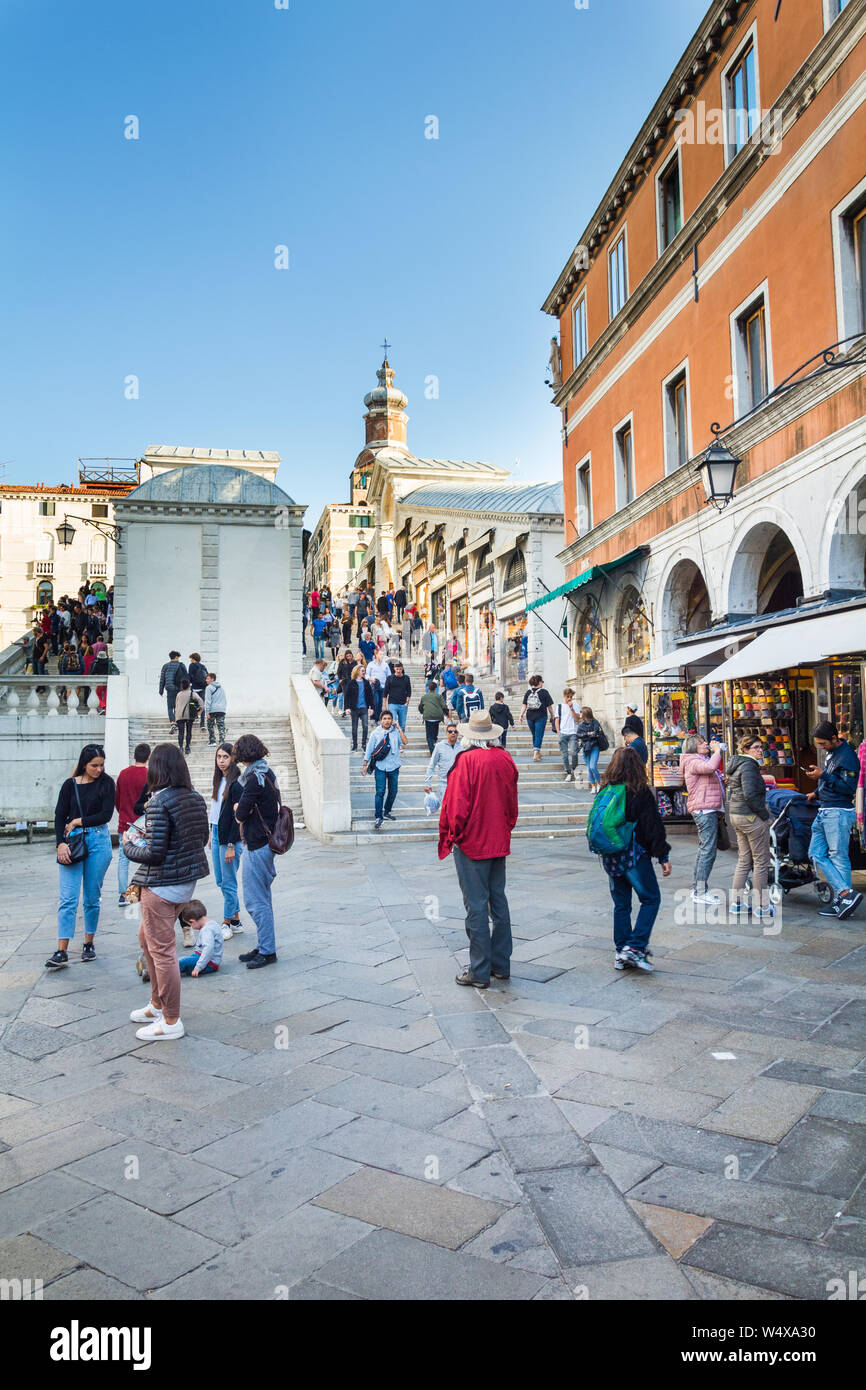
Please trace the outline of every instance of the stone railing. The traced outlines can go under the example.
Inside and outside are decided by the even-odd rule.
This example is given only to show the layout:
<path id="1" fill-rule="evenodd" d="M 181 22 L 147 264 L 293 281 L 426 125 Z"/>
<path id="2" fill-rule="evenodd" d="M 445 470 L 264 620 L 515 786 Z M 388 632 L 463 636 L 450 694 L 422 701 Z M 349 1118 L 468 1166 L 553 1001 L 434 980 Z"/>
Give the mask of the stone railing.
<path id="1" fill-rule="evenodd" d="M 307 674 L 292 676 L 290 690 L 290 713 L 297 769 L 306 828 L 319 838 L 327 834 L 351 829 L 351 818 L 349 742 L 331 715 L 325 708 Z"/>
<path id="2" fill-rule="evenodd" d="M 95 718 L 99 716 L 99 699 L 96 693 L 96 686 L 109 685 L 113 678 L 104 676 L 88 678 L 78 675 L 55 676 L 51 675 L 8 675 L 4 671 L 0 675 L 0 719 L 17 718 L 47 718 L 60 716 Z M 90 690 L 86 698 L 81 698 L 77 692 Z"/>

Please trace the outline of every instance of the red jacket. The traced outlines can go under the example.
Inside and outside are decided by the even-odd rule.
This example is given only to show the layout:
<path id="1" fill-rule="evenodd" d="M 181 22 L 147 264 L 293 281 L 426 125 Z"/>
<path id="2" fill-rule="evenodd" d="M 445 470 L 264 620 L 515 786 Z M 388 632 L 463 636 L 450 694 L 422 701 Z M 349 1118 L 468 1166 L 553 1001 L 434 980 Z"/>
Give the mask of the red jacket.
<path id="1" fill-rule="evenodd" d="M 481 747 L 460 752 L 448 776 L 439 821 L 439 859 L 445 859 L 455 845 L 473 860 L 504 857 L 510 853 L 511 832 L 518 818 L 517 769 L 512 757 L 505 749 Z"/>
<path id="2" fill-rule="evenodd" d="M 133 808 L 140 796 L 147 778 L 147 767 L 143 764 L 133 764 L 120 772 L 116 783 L 115 804 L 118 815 L 118 833 L 122 834 L 136 819 Z"/>

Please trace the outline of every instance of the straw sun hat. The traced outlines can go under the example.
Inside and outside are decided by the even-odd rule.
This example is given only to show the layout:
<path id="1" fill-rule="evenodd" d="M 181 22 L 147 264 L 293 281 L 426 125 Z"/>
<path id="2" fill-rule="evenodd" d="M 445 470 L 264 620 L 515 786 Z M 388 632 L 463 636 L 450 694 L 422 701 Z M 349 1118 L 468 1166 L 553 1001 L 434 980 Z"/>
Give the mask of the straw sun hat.
<path id="1" fill-rule="evenodd" d="M 500 738 L 501 733 L 499 726 L 495 725 L 487 711 L 479 710 L 472 712 L 467 723 L 460 724 L 459 729 L 462 738 L 470 741 L 487 742 Z"/>

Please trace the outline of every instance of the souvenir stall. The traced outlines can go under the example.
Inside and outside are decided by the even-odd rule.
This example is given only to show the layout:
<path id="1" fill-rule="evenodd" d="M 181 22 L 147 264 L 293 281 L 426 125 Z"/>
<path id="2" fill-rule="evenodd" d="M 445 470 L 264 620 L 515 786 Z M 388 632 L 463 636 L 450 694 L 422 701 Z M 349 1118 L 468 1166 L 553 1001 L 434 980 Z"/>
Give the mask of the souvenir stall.
<path id="1" fill-rule="evenodd" d="M 649 756 L 648 775 L 656 794 L 660 813 L 664 821 L 672 823 L 690 823 L 685 787 L 680 767 L 682 743 L 688 732 L 696 730 L 707 733 L 706 718 L 707 699 L 703 698 L 704 720 L 699 728 L 699 698 L 695 686 L 681 681 L 651 682 L 645 686 L 645 727 Z"/>
<path id="2" fill-rule="evenodd" d="M 805 791 L 812 790 L 814 785 L 803 779 L 800 769 L 808 753 L 810 735 L 809 710 L 813 680 L 811 671 L 791 671 L 759 677 L 724 682 L 725 742 L 730 752 L 735 753 L 742 737 L 759 738 L 764 748 L 763 771 L 774 778 L 781 788 Z"/>

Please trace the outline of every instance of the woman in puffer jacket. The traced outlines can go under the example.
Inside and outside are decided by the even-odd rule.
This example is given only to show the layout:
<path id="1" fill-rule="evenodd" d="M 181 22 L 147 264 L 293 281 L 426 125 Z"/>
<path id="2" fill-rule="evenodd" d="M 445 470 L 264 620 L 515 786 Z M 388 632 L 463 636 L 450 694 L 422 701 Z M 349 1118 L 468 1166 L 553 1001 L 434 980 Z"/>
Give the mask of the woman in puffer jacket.
<path id="1" fill-rule="evenodd" d="M 697 827 L 699 845 L 694 874 L 692 897 L 694 902 L 713 903 L 717 900 L 709 893 L 709 878 L 717 856 L 718 838 L 718 815 L 723 805 L 723 792 L 720 778 L 721 756 L 720 746 L 715 740 L 711 743 L 699 736 L 690 735 L 683 741 L 680 766 L 688 795 L 688 809 Z"/>
<path id="2" fill-rule="evenodd" d="M 129 831 L 123 836 L 126 856 L 141 866 L 132 880 L 141 887 L 141 923 L 138 936 L 152 984 L 151 1004 L 130 1014 L 131 1021 L 141 1024 L 136 1036 L 146 1042 L 181 1038 L 185 1031 L 180 1016 L 180 978 L 174 926 L 182 905 L 194 897 L 197 880 L 210 874 L 204 848 L 210 835 L 205 799 L 192 789 L 188 766 L 179 748 L 165 742 L 153 748 L 148 764 L 144 843 L 134 844 Z"/>
<path id="3" fill-rule="evenodd" d="M 732 898 L 728 908 L 733 915 L 748 914 L 750 905 L 741 899 L 748 875 L 752 875 L 752 916 L 757 919 L 773 917 L 776 911 L 766 898 L 769 864 L 769 833 L 770 817 L 766 802 L 766 786 L 761 771 L 764 755 L 762 741 L 754 735 L 747 735 L 738 744 L 738 755 L 731 759 L 727 767 L 728 805 L 730 820 L 736 832 L 738 844 L 738 859 L 732 887 Z"/>

